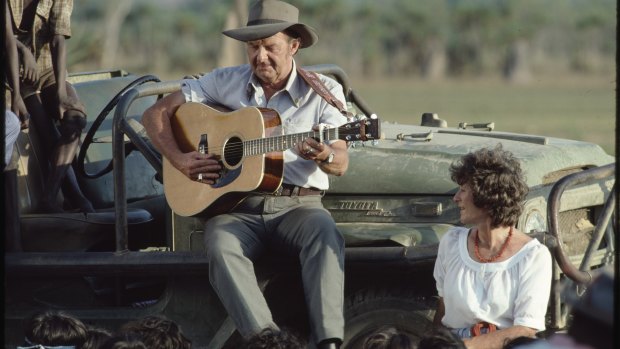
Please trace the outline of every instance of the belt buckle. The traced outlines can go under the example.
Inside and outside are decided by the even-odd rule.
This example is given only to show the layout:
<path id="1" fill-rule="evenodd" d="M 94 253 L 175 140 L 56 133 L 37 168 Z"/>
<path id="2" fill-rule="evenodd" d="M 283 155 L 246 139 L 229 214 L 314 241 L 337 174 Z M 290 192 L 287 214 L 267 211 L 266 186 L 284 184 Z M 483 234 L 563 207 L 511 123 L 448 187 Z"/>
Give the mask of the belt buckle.
<path id="1" fill-rule="evenodd" d="M 291 190 L 290 195 L 291 197 L 296 196 L 300 196 L 301 187 L 297 186 L 294 186 Z"/>

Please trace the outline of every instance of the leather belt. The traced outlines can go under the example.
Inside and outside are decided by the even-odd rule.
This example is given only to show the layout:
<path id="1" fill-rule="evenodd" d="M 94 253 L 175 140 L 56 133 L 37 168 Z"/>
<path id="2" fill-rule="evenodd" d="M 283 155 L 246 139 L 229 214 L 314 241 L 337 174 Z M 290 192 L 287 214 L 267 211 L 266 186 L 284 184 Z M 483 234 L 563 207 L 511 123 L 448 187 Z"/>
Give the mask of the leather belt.
<path id="1" fill-rule="evenodd" d="M 323 195 L 325 191 L 314 188 L 306 188 L 293 185 L 284 183 L 271 195 L 278 196 L 298 196 L 319 195 Z"/>

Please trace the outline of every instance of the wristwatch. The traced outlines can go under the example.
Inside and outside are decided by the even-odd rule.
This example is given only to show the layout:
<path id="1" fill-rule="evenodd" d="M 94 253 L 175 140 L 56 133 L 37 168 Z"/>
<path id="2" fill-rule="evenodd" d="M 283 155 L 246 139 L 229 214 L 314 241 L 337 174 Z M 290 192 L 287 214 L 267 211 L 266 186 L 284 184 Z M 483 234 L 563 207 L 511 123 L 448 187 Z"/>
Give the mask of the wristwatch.
<path id="1" fill-rule="evenodd" d="M 336 154 L 332 151 L 328 156 L 327 158 L 320 162 L 323 162 L 321 163 L 331 164 L 333 162 L 335 155 Z"/>

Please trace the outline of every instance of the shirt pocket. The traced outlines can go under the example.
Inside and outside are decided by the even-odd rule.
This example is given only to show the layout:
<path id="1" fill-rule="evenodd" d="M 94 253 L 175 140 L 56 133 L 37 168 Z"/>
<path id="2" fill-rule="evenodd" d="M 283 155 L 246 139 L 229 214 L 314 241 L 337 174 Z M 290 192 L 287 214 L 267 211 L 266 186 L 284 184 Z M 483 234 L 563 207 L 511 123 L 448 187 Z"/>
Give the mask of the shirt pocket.
<path id="1" fill-rule="evenodd" d="M 312 131 L 312 127 L 314 126 L 314 120 L 309 118 L 298 120 L 295 118 L 289 118 L 284 120 L 283 121 L 283 129 L 285 134 L 290 134 L 308 132 Z"/>

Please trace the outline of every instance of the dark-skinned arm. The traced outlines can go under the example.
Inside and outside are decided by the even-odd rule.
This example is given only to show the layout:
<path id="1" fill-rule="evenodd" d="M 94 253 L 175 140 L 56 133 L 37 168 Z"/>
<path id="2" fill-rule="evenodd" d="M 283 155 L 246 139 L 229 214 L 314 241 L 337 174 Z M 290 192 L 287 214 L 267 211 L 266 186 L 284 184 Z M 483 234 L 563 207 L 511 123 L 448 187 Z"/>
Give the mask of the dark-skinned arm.
<path id="1" fill-rule="evenodd" d="M 6 16 L 5 29 L 5 49 L 7 53 L 7 80 L 12 89 L 11 96 L 11 110 L 19 117 L 21 124 L 21 128 L 24 129 L 28 127 L 28 120 L 29 116 L 20 92 L 19 69 L 19 59 L 17 49 L 17 41 L 13 35 L 12 24 L 9 12 L 7 7 L 5 12 Z"/>
<path id="2" fill-rule="evenodd" d="M 56 94 L 58 99 L 59 117 L 62 118 L 65 111 L 74 107 L 73 102 L 68 99 L 67 91 L 66 78 L 66 43 L 65 36 L 57 34 L 53 36 L 52 40 L 50 44 L 52 57 L 53 71 L 56 83 Z"/>
<path id="3" fill-rule="evenodd" d="M 29 48 L 20 41 L 16 39 L 17 48 L 21 57 L 21 62 L 24 70 L 23 73 L 22 78 L 25 82 L 32 83 L 36 82 L 39 78 L 39 73 L 35 58 L 33 54 Z"/>
<path id="4" fill-rule="evenodd" d="M 443 326 L 441 321 L 443 317 L 445 314 L 445 306 L 443 301 L 443 297 L 438 297 L 438 300 L 437 309 L 434 316 L 433 322 L 433 326 L 435 327 L 439 327 Z"/>

